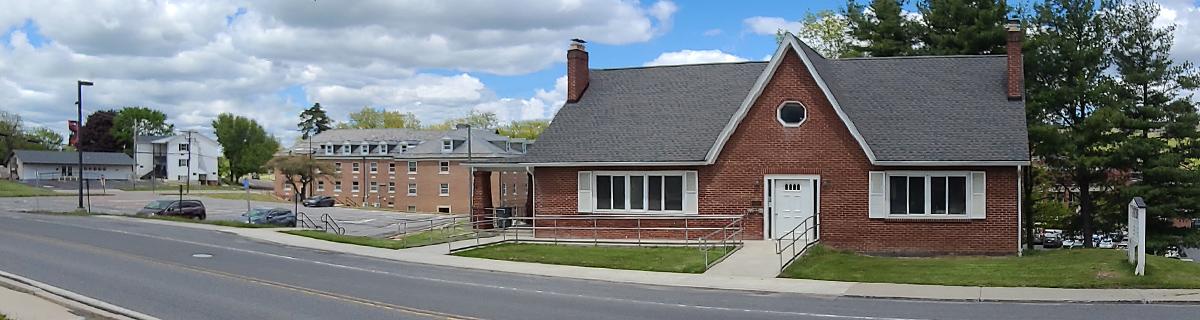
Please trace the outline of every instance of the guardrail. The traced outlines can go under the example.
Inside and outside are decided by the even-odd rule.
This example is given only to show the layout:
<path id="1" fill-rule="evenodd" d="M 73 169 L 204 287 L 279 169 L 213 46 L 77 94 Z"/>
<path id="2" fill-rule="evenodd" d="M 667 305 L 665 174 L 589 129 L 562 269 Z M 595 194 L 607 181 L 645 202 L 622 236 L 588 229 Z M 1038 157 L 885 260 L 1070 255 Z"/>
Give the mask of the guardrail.
<path id="1" fill-rule="evenodd" d="M 324 226 L 319 225 L 312 220 L 306 213 L 302 212 L 297 212 L 297 227 L 307 229 L 324 230 Z"/>
<path id="2" fill-rule="evenodd" d="M 716 264 L 724 260 L 731 252 L 739 249 L 743 243 L 744 227 L 744 219 L 739 217 L 735 220 L 730 222 L 720 229 L 712 232 L 705 236 L 699 238 L 700 248 L 704 253 L 706 270 Z M 716 259 L 710 259 L 710 252 L 716 248 L 721 248 L 722 254 Z"/>
<path id="3" fill-rule="evenodd" d="M 799 255 L 804 253 L 811 246 L 819 241 L 819 220 L 815 219 L 819 216 L 819 212 L 805 219 L 799 224 L 791 230 L 776 240 L 776 253 L 780 258 L 780 270 L 783 270 L 794 261 Z M 802 247 L 797 251 L 796 241 L 804 240 Z M 797 236 L 798 231 L 804 232 L 801 236 Z M 785 256 L 784 252 L 791 252 Z"/>

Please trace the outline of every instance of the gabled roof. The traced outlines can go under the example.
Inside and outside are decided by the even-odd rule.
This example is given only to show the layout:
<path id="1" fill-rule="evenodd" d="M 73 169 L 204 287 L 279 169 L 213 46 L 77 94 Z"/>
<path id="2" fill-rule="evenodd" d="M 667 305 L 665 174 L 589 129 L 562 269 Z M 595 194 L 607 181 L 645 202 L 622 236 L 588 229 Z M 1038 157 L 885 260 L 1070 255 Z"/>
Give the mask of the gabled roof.
<path id="1" fill-rule="evenodd" d="M 22 162 L 28 164 L 78 164 L 78 156 L 77 152 L 62 151 L 20 150 L 14 150 L 14 157 L 18 158 Z M 130 166 L 134 165 L 134 160 L 124 153 L 114 152 L 83 152 L 83 162 L 87 165 L 126 165 Z"/>
<path id="2" fill-rule="evenodd" d="M 942 56 L 847 59 L 826 59 L 789 34 L 769 62 L 727 63 L 637 68 L 591 70 L 589 85 L 579 102 L 565 104 L 528 155 L 512 161 L 541 165 L 669 165 L 713 163 L 730 136 L 771 78 L 786 54 L 798 55 L 872 163 L 879 165 L 1013 165 L 1029 163 L 1023 101 L 1008 101 L 1005 85 L 1006 56 Z"/>

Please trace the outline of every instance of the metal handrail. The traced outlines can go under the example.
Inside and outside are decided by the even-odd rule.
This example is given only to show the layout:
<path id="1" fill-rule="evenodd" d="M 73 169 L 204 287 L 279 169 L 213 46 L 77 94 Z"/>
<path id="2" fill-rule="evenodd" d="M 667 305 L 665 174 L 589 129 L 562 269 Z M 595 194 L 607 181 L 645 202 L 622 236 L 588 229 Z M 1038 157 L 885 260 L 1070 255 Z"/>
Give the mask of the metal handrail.
<path id="1" fill-rule="evenodd" d="M 324 229 L 327 233 L 331 231 L 336 234 L 340 235 L 344 235 L 346 231 L 345 228 L 340 226 L 335 219 L 332 218 L 328 213 L 324 213 L 319 219 L 324 225 Z"/>
<path id="2" fill-rule="evenodd" d="M 480 235 L 500 236 L 499 242 L 589 243 L 597 246 L 602 242 L 606 244 L 642 244 L 695 246 L 705 250 L 705 242 L 726 245 L 726 253 L 731 252 L 728 247 L 740 247 L 744 223 L 741 215 L 685 215 L 663 216 L 627 215 L 574 215 L 544 216 L 481 219 L 469 222 L 464 226 L 470 229 L 476 240 L 476 244 L 459 247 L 448 243 L 449 251 L 454 252 L 498 242 L 483 242 Z M 607 239 L 601 240 L 599 236 L 600 230 L 609 231 L 630 231 L 637 238 Z M 643 225 L 642 220 L 683 220 L 684 227 L 665 226 L 659 227 Z M 692 220 L 731 220 L 725 224 L 714 227 L 695 226 Z M 599 227 L 601 221 L 620 221 L 632 220 L 633 226 L 626 227 L 618 226 Z M 661 237 L 647 238 L 642 235 L 655 231 L 678 234 L 682 233 L 682 237 Z M 495 227 L 495 222 L 504 220 L 528 220 L 530 224 L 524 226 L 505 222 L 506 228 Z M 591 237 L 561 237 L 563 231 L 576 231 L 575 236 L 591 231 Z M 588 222 L 564 225 L 559 224 L 559 220 Z M 529 234 L 546 236 L 537 239 Z M 692 237 L 693 234 L 703 234 L 703 237 Z"/>
<path id="3" fill-rule="evenodd" d="M 744 227 L 743 218 L 738 218 L 723 226 L 720 230 L 714 230 L 707 235 L 699 238 L 700 248 L 704 253 L 705 259 L 705 271 L 721 261 L 733 251 L 739 250 L 743 242 Z M 719 259 L 710 259 L 709 251 L 713 250 L 713 245 L 709 244 L 713 238 L 717 239 L 716 243 L 722 248 L 722 254 Z M 737 226 L 731 234 L 728 230 L 734 227 L 735 223 Z M 717 233 L 721 233 L 721 237 L 716 238 Z M 731 245 L 734 249 L 730 250 Z"/>
<path id="4" fill-rule="evenodd" d="M 817 229 L 819 225 L 819 221 L 815 219 L 819 216 L 819 213 L 806 218 L 798 225 L 778 239 L 776 239 L 776 253 L 780 258 L 780 270 L 782 270 L 795 261 L 799 254 L 803 254 L 806 250 L 818 241 L 820 237 Z M 803 228 L 804 245 L 797 253 L 796 248 L 796 242 L 801 238 L 796 236 L 797 231 Z M 788 255 L 786 261 L 783 252 L 790 250 L 790 255 Z M 814 235 L 813 238 L 809 236 L 811 230 Z M 782 244 L 784 241 L 788 241 L 787 245 Z"/>
<path id="5" fill-rule="evenodd" d="M 316 224 L 306 213 L 302 212 L 297 212 L 297 219 L 298 223 L 297 227 L 306 229 L 310 229 L 323 230 L 323 226 Z"/>

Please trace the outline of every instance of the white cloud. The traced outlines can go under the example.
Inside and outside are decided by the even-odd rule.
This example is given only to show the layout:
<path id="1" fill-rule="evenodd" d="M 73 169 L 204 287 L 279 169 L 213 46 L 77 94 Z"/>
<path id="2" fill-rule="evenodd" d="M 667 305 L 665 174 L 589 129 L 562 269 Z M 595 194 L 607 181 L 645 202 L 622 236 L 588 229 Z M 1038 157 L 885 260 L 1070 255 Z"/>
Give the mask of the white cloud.
<path id="1" fill-rule="evenodd" d="M 794 33 L 802 28 L 802 24 L 798 21 L 792 21 L 779 17 L 771 17 L 755 16 L 743 20 L 743 22 L 749 29 L 753 33 L 763 35 L 775 35 L 778 30 L 786 30 Z"/>
<path id="2" fill-rule="evenodd" d="M 683 50 L 679 51 L 662 53 L 655 59 L 644 64 L 646 66 L 671 65 L 695 64 L 702 63 L 727 62 L 735 62 L 746 61 L 747 59 L 726 53 L 720 50 Z"/>
<path id="3" fill-rule="evenodd" d="M 1160 16 L 1155 21 L 1155 25 L 1160 26 L 1174 25 L 1176 29 L 1174 33 L 1175 38 L 1172 55 L 1176 60 L 1200 61 L 1200 9 L 1194 1 L 1169 0 L 1157 1 L 1161 8 Z"/>
<path id="4" fill-rule="evenodd" d="M 710 29 L 703 32 L 702 35 L 707 36 L 717 36 L 723 33 L 724 32 L 720 29 Z"/>
<path id="5" fill-rule="evenodd" d="M 96 81 L 96 86 L 84 89 L 85 111 L 139 105 L 162 109 L 178 127 L 208 130 L 210 120 L 223 111 L 253 117 L 273 133 L 286 138 L 295 136 L 295 116 L 302 107 L 291 101 L 296 93 L 329 109 L 334 119 L 344 119 L 347 113 L 366 105 L 413 112 L 428 122 L 462 115 L 473 109 L 496 111 L 505 120 L 551 117 L 564 98 L 565 77 L 520 97 L 500 97 L 474 74 L 521 75 L 545 69 L 565 60 L 565 39 L 579 37 L 594 43 L 617 45 L 645 42 L 669 29 L 678 7 L 671 1 L 646 2 L 617 0 L 548 2 L 535 0 L 504 1 L 315 1 L 270 0 L 245 3 L 237 0 L 173 1 L 17 1 L 0 10 L 0 30 L 18 29 L 10 34 L 10 42 L 0 44 L 0 110 L 17 112 L 33 124 L 64 130 L 62 123 L 74 113 L 75 79 Z M 29 36 L 18 27 L 31 21 L 45 42 L 37 47 L 30 45 Z"/>

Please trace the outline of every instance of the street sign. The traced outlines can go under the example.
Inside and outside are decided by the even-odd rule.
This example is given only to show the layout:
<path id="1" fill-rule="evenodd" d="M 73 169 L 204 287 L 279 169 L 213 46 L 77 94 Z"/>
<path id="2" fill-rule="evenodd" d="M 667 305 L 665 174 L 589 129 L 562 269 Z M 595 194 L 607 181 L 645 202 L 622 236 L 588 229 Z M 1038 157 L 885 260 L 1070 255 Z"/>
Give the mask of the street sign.
<path id="1" fill-rule="evenodd" d="M 1128 240 L 1127 252 L 1129 262 L 1135 265 L 1134 275 L 1143 276 L 1145 272 L 1145 239 L 1146 205 L 1142 197 L 1134 197 L 1128 205 Z"/>

